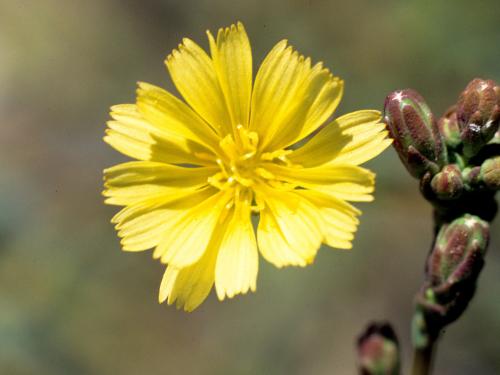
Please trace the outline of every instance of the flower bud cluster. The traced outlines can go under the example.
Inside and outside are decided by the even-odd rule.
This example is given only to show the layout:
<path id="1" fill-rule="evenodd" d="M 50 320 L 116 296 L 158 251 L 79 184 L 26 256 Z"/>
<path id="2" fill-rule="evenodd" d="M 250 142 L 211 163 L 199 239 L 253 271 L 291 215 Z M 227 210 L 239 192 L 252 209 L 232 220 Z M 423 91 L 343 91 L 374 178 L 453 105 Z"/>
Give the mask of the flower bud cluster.
<path id="1" fill-rule="evenodd" d="M 414 90 L 399 90 L 389 94 L 385 101 L 384 118 L 399 157 L 410 174 L 420 180 L 420 188 L 423 196 L 433 204 L 437 237 L 432 250 L 427 258 L 425 280 L 416 298 L 416 306 L 412 324 L 412 333 L 414 346 L 421 349 L 429 349 L 443 328 L 460 317 L 473 297 L 477 280 L 483 265 L 489 238 L 489 223 L 495 216 L 498 207 L 494 196 L 500 187 L 500 86 L 492 80 L 473 79 L 459 96 L 458 101 L 437 121 L 422 97 Z"/>
<path id="2" fill-rule="evenodd" d="M 491 80 L 473 79 L 460 95 L 458 101 L 437 121 L 423 98 L 416 91 L 409 89 L 395 91 L 388 95 L 385 102 L 384 118 L 391 136 L 394 140 L 394 146 L 399 156 L 409 173 L 421 181 L 421 187 L 425 197 L 438 206 L 455 205 L 458 200 L 470 200 L 471 195 L 483 191 L 492 196 L 500 187 L 500 129 L 500 86 Z"/>

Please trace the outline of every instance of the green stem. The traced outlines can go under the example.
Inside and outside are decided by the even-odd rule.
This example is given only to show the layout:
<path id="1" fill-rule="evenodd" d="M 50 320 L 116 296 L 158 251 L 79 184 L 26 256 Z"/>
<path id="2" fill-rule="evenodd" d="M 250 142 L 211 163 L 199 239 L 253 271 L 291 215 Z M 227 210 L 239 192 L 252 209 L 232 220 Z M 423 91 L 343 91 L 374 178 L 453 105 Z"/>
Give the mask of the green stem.
<path id="1" fill-rule="evenodd" d="M 432 369 L 434 352 L 436 345 L 435 343 L 431 343 L 424 348 L 415 348 L 414 353 L 413 364 L 412 375 L 429 375 L 432 373 Z"/>

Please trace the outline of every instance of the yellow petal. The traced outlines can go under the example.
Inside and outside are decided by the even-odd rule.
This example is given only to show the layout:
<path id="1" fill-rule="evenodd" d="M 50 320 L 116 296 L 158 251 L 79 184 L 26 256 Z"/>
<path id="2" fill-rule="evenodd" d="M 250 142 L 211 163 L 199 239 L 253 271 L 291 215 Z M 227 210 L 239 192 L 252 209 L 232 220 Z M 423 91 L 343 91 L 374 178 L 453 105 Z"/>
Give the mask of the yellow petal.
<path id="1" fill-rule="evenodd" d="M 131 220 L 145 213 L 154 209 L 158 209 L 166 205 L 173 210 L 185 210 L 193 207 L 200 202 L 220 191 L 210 186 L 205 186 L 207 187 L 188 189 L 173 189 L 168 192 L 168 194 L 163 194 L 156 196 L 152 195 L 145 199 L 134 203 L 124 208 L 113 217 L 111 221 L 113 223 L 118 224 L 118 228 L 121 228 L 122 222 Z"/>
<path id="2" fill-rule="evenodd" d="M 361 215 L 361 211 L 347 202 L 327 192 L 325 192 L 314 190 L 297 190 L 296 194 L 300 195 L 312 203 L 318 208 L 331 210 L 335 212 L 336 222 L 348 231 L 354 231 L 359 223 L 357 216 Z"/>
<path id="3" fill-rule="evenodd" d="M 193 208 L 179 214 L 172 223 L 152 255 L 156 258 L 161 258 L 162 262 L 172 265 L 177 268 L 183 268 L 191 265 L 197 262 L 205 252 L 208 244 L 213 233 L 219 231 L 215 228 L 221 223 L 223 210 L 226 210 L 226 205 L 231 197 L 226 192 L 219 192 Z"/>
<path id="4" fill-rule="evenodd" d="M 318 214 L 322 217 L 324 222 L 323 231 L 324 238 L 323 242 L 331 247 L 345 249 L 350 249 L 352 246 L 351 242 L 353 238 L 353 234 L 357 229 L 359 222 L 356 216 L 360 214 L 360 211 L 348 203 L 338 198 L 333 195 L 318 191 L 310 190 L 300 190 L 296 193 L 307 199 L 318 207 Z"/>
<path id="5" fill-rule="evenodd" d="M 196 167 L 194 168 L 171 165 L 157 162 L 143 161 L 134 161 L 120 164 L 104 170 L 105 185 L 106 189 L 102 194 L 108 198 L 105 203 L 120 205 L 129 205 L 150 198 L 164 194 L 169 194 L 174 190 L 180 188 L 188 188 L 193 189 L 207 185 L 207 181 L 209 177 L 218 172 L 219 169 L 215 167 Z"/>
<path id="6" fill-rule="evenodd" d="M 234 130 L 237 125 L 248 126 L 250 110 L 250 102 L 252 83 L 252 57 L 250 44 L 245 30 L 242 24 L 238 24 L 224 29 L 219 29 L 217 36 L 217 41 L 215 41 L 211 33 L 207 32 L 209 38 L 210 46 L 213 62 L 227 105 Z"/>
<path id="7" fill-rule="evenodd" d="M 266 169 L 280 179 L 305 188 L 313 189 L 323 191 L 333 195 L 340 199 L 351 201 L 370 201 L 374 198 L 370 195 L 374 190 L 375 178 L 375 174 L 368 170 L 358 166 L 347 164 L 340 164 L 328 163 L 317 167 L 305 168 L 280 166 L 272 163 L 266 165 Z"/>
<path id="8" fill-rule="evenodd" d="M 214 165 L 213 161 L 201 158 L 198 156 L 214 154 L 207 148 L 198 143 L 172 133 L 163 130 L 147 121 L 139 112 L 135 104 L 124 104 L 111 107 L 111 116 L 113 120 L 107 123 L 108 127 L 104 140 L 114 148 L 120 152 L 135 159 L 157 161 L 169 163 L 188 163 L 196 165 Z"/>
<path id="9" fill-rule="evenodd" d="M 149 84 L 140 82 L 137 91 L 137 106 L 138 110 L 145 119 L 159 129 L 169 137 L 183 138 L 189 141 L 198 143 L 212 149 L 217 148 L 219 138 L 214 130 L 184 103 L 180 100 L 162 88 Z"/>
<path id="10" fill-rule="evenodd" d="M 303 146 L 293 151 L 288 157 L 291 162 L 305 166 L 316 166 L 331 161 L 338 163 L 346 163 L 358 165 L 374 157 L 384 150 L 391 141 L 386 139 L 385 125 L 379 122 L 381 118 L 379 111 L 364 110 L 347 114 L 326 125 L 311 139 Z"/>
<path id="11" fill-rule="evenodd" d="M 167 266 L 167 267 L 163 275 L 159 290 L 159 295 L 158 297 L 159 303 L 165 302 L 172 293 L 173 288 L 178 275 L 180 270 L 175 268 L 171 266 Z M 201 275 L 198 272 L 197 275 Z M 206 297 L 201 300 L 203 301 Z M 211 289 L 211 284 L 209 289 Z"/>
<path id="12" fill-rule="evenodd" d="M 304 266 L 313 262 L 323 238 L 322 218 L 317 215 L 317 208 L 309 202 L 298 195 L 290 192 L 282 192 L 272 198 L 268 191 L 263 199 L 266 206 L 261 212 L 257 235 L 259 250 L 266 260 L 278 267 L 293 265 Z"/>
<path id="13" fill-rule="evenodd" d="M 357 140 L 356 143 L 348 146 L 340 152 L 340 154 L 336 157 L 334 162 L 343 163 L 348 162 L 354 165 L 358 165 L 372 159 L 377 156 L 392 144 L 392 139 L 387 139 L 388 133 L 387 131 L 383 131 L 369 138 L 366 138 Z"/>
<path id="14" fill-rule="evenodd" d="M 360 135 L 369 130 L 376 124 L 381 120 L 381 115 L 379 111 L 373 110 L 360 110 L 343 115 L 334 121 L 346 134 L 355 135 Z"/>
<path id="15" fill-rule="evenodd" d="M 300 85 L 303 80 L 305 75 L 304 71 L 310 66 L 310 60 L 306 60 L 290 47 L 287 47 L 287 41 L 283 40 L 276 45 L 269 53 L 262 63 L 257 73 L 254 88 L 252 95 L 250 128 L 258 132 L 260 140 L 270 127 L 276 128 L 282 120 Z"/>
<path id="16" fill-rule="evenodd" d="M 335 248 L 344 249 L 348 249 L 352 248 L 352 241 L 354 237 L 354 232 L 356 228 L 353 230 L 346 230 L 344 223 L 338 220 L 337 213 L 333 210 L 324 208 L 318 211 L 322 217 L 325 223 L 323 232 L 324 238 L 323 242 L 329 246 Z"/>
<path id="17" fill-rule="evenodd" d="M 165 231 L 169 229 L 170 223 L 179 213 L 176 211 L 163 208 L 150 211 L 139 217 L 126 223 L 121 230 L 118 230 L 118 235 L 121 239 L 120 243 L 124 251 L 144 251 L 156 247 L 165 233 Z"/>
<path id="18" fill-rule="evenodd" d="M 177 268 L 171 265 L 168 265 L 160 286 L 159 297 L 159 302 L 161 303 L 167 300 L 168 304 L 176 303 L 177 308 L 181 308 L 189 312 L 195 309 L 207 298 L 214 283 L 215 271 L 215 264 L 219 248 L 227 226 L 227 221 L 224 221 L 218 229 L 213 234 L 205 252 L 201 258 L 195 263 L 185 268 Z"/>
<path id="19" fill-rule="evenodd" d="M 123 209 L 113 217 L 112 222 L 116 224 L 116 228 L 124 251 L 140 251 L 149 249 L 157 246 L 166 231 L 170 229 L 177 217 L 181 214 L 183 210 L 187 210 L 204 201 L 215 193 L 215 189 L 210 187 L 199 190 L 187 190 L 189 189 L 178 190 L 168 195 L 162 195 L 158 197 L 151 197 L 145 200 L 127 207 Z"/>
<path id="20" fill-rule="evenodd" d="M 259 250 L 263 257 L 269 262 L 280 268 L 286 266 L 305 266 L 313 260 L 315 254 L 310 254 L 304 256 L 296 252 L 285 239 L 273 215 L 268 209 L 265 209 L 260 212 L 260 218 L 257 235 L 258 244 Z"/>
<path id="21" fill-rule="evenodd" d="M 270 151 L 288 146 L 306 136 L 316 129 L 332 114 L 339 102 L 342 94 L 343 82 L 336 77 L 332 76 L 328 70 L 323 68 L 320 63 L 311 68 L 311 61 L 300 55 L 290 47 L 286 47 L 286 41 L 282 41 L 275 46 L 265 59 L 258 71 L 252 96 L 251 121 L 250 127 L 258 132 L 264 150 Z"/>
<path id="22" fill-rule="evenodd" d="M 177 88 L 188 104 L 222 136 L 229 133 L 231 129 L 230 117 L 222 90 L 212 61 L 205 51 L 194 42 L 189 39 L 185 38 L 182 44 L 168 56 L 165 62 L 171 76 L 172 80 Z"/>
<path id="23" fill-rule="evenodd" d="M 340 199 L 348 201 L 361 202 L 370 202 L 374 199 L 371 194 L 374 190 L 374 183 L 353 183 L 348 182 L 344 183 L 340 183 L 324 186 L 317 187 L 317 189 L 327 193 L 335 196 Z"/>
<path id="24" fill-rule="evenodd" d="M 292 163 L 301 165 L 305 167 L 314 167 L 325 163 L 335 158 L 348 143 L 352 140 L 352 136 L 343 134 L 337 123 L 333 122 L 325 127 L 316 135 L 303 146 L 291 152 L 287 157 Z"/>
<path id="25" fill-rule="evenodd" d="M 234 212 L 221 244 L 216 264 L 215 285 L 217 294 L 219 299 L 223 300 L 226 296 L 230 298 L 240 293 L 245 294 L 248 290 L 255 291 L 258 268 L 258 258 L 257 245 L 251 219 L 250 202 L 237 202 Z"/>
<path id="26" fill-rule="evenodd" d="M 272 141 L 275 146 L 269 146 L 275 149 L 286 147 L 293 144 L 306 137 L 319 128 L 333 113 L 339 104 L 343 93 L 343 81 L 338 78 L 333 76 L 327 69 L 323 69 L 321 65 L 317 64 L 311 71 L 310 78 L 306 81 L 307 87 L 301 101 L 302 108 L 292 115 L 289 123 L 291 127 L 299 127 L 302 129 L 297 137 L 289 137 L 286 128 L 281 130 L 280 137 Z M 302 122 L 301 118 L 305 118 L 302 126 Z M 308 106 L 303 104 L 309 102 Z M 318 67 L 317 71 L 314 70 Z"/>
<path id="27" fill-rule="evenodd" d="M 333 161 L 336 163 L 350 163 L 356 165 L 361 164 L 375 157 L 388 147 L 393 141 L 387 138 L 388 133 L 385 124 L 378 122 L 382 119 L 379 111 L 367 110 L 362 110 L 351 113 L 345 115 L 336 120 L 343 134 L 352 137 L 352 140 L 340 150 L 340 152 Z"/>
<path id="28" fill-rule="evenodd" d="M 176 302 L 177 308 L 183 308 L 185 311 L 190 312 L 197 308 L 208 296 L 212 288 L 214 282 L 215 252 L 211 251 L 205 254 L 198 262 L 188 267 L 181 269 L 168 265 L 163 277 L 160 287 L 159 296 L 159 302 L 163 303 L 166 299 L 169 305 Z"/>
<path id="29" fill-rule="evenodd" d="M 154 142 L 151 133 L 152 126 L 146 121 L 142 117 L 138 112 L 135 104 L 123 104 L 121 105 L 116 105 L 111 108 L 111 117 L 115 120 L 107 122 L 108 127 L 104 140 L 114 148 L 120 152 L 135 159 L 144 160 L 151 160 L 151 146 Z"/>
<path id="30" fill-rule="evenodd" d="M 272 163 L 266 164 L 266 169 L 280 179 L 289 182 L 305 187 L 315 187 L 323 185 L 331 185 L 345 183 L 353 183 L 372 188 L 374 184 L 374 173 L 361 167 L 348 164 L 326 164 L 316 167 L 307 168 L 282 166 Z"/>

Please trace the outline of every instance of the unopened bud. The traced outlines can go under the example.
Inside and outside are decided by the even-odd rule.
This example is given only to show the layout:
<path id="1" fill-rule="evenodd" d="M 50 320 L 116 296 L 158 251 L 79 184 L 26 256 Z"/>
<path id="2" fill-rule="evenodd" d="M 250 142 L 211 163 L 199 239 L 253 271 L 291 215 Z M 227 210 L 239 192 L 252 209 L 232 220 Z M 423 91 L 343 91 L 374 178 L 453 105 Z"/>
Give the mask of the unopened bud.
<path id="1" fill-rule="evenodd" d="M 461 143 L 460 129 L 458 124 L 456 110 L 456 106 L 452 106 L 438 122 L 439 130 L 442 136 L 444 141 L 448 147 L 455 148 Z"/>
<path id="2" fill-rule="evenodd" d="M 398 341 L 394 331 L 389 323 L 372 323 L 358 339 L 357 346 L 359 365 L 361 375 L 400 375 L 400 358 Z"/>
<path id="3" fill-rule="evenodd" d="M 464 146 L 464 154 L 469 157 L 474 155 L 486 144 L 492 139 L 499 128 L 500 116 L 500 88 L 493 80 L 473 79 L 460 95 L 457 106 L 457 118 L 461 131 L 461 136 Z"/>
<path id="4" fill-rule="evenodd" d="M 476 278 L 483 265 L 483 257 L 485 253 L 489 238 L 489 224 L 476 216 L 466 214 L 462 217 L 455 220 L 447 226 L 443 226 L 438 235 L 436 241 L 434 248 L 428 259 L 427 276 L 433 286 L 441 286 L 445 284 L 452 284 L 472 278 Z"/>
<path id="5" fill-rule="evenodd" d="M 439 332 L 447 325 L 459 318 L 474 295 L 477 279 L 484 264 L 484 257 L 489 239 L 489 227 L 488 223 L 473 215 L 467 214 L 440 228 L 435 245 L 427 260 L 425 283 L 417 296 L 417 303 L 412 330 L 414 344 L 418 347 L 424 347 L 438 336 Z"/>
<path id="6" fill-rule="evenodd" d="M 446 151 L 437 124 L 431 111 L 421 96 L 416 91 L 409 89 L 392 92 L 385 100 L 384 116 L 384 120 L 388 127 L 391 136 L 394 140 L 393 144 L 400 158 L 407 169 L 414 177 L 420 178 L 428 171 L 433 174 L 437 173 L 447 160 Z"/>
<path id="7" fill-rule="evenodd" d="M 480 171 L 480 178 L 489 189 L 496 190 L 500 190 L 500 156 L 492 158 L 485 161 L 482 163 Z"/>
<path id="8" fill-rule="evenodd" d="M 431 183 L 431 187 L 433 191 L 439 199 L 448 200 L 455 199 L 461 196 L 464 188 L 464 184 L 462 178 L 462 173 L 457 165 L 451 164 L 452 165 L 447 165 L 438 173 L 432 178 Z"/>
<path id="9" fill-rule="evenodd" d="M 470 190 L 479 188 L 480 187 L 482 183 L 481 172 L 481 167 L 477 166 L 473 166 L 475 167 L 466 167 L 462 172 L 462 179 L 464 183 L 465 186 L 466 184 L 466 189 Z"/>

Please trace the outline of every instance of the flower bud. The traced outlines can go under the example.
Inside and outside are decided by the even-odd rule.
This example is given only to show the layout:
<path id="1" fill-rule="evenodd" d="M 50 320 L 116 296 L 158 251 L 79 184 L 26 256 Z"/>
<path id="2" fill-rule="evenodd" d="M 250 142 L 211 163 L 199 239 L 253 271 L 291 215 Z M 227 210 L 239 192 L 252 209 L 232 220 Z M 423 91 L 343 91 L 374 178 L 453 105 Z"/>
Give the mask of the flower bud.
<path id="1" fill-rule="evenodd" d="M 482 183 L 481 172 L 481 167 L 477 166 L 472 166 L 474 167 L 466 167 L 462 172 L 462 179 L 467 190 L 479 189 Z"/>
<path id="2" fill-rule="evenodd" d="M 433 174 L 437 173 L 447 160 L 446 151 L 437 124 L 431 111 L 421 96 L 416 91 L 409 89 L 392 92 L 385 100 L 384 116 L 384 120 L 394 141 L 394 146 L 400 158 L 412 176 L 419 178 L 429 171 Z"/>
<path id="3" fill-rule="evenodd" d="M 451 164 L 452 165 L 447 165 L 438 173 L 432 178 L 431 183 L 431 187 L 433 191 L 439 199 L 446 200 L 456 199 L 461 196 L 464 188 L 464 184 L 462 178 L 462 173 L 457 165 Z"/>
<path id="4" fill-rule="evenodd" d="M 485 160 L 481 166 L 480 173 L 480 178 L 489 189 L 496 190 L 500 190 L 500 156 L 498 156 L 493 158 Z"/>
<path id="5" fill-rule="evenodd" d="M 438 234 L 434 248 L 427 261 L 427 277 L 433 286 L 441 286 L 445 284 L 451 284 L 477 277 L 483 265 L 483 257 L 485 253 L 489 238 L 489 227 L 488 223 L 473 215 L 465 214 L 463 217 L 456 219 L 448 225 L 442 227 Z"/>
<path id="6" fill-rule="evenodd" d="M 499 128 L 500 116 L 500 88 L 493 80 L 473 79 L 460 95 L 457 106 L 457 118 L 459 126 L 461 130 L 461 136 L 464 146 L 464 154 L 469 157 L 473 156 L 487 143 L 492 139 Z"/>
<path id="7" fill-rule="evenodd" d="M 466 214 L 447 225 L 443 225 L 437 236 L 434 248 L 428 256 L 426 270 L 426 279 L 422 288 L 417 297 L 416 311 L 414 316 L 412 329 L 414 345 L 418 347 L 424 347 L 438 336 L 439 332 L 447 325 L 459 318 L 474 295 L 477 278 L 484 264 L 484 257 L 489 239 L 489 227 L 488 223 L 473 215 Z"/>
<path id="8" fill-rule="evenodd" d="M 393 329 L 388 323 L 372 323 L 358 339 L 357 346 L 360 371 L 361 375 L 398 375 L 400 372 L 400 358 L 398 341 Z"/>
<path id="9" fill-rule="evenodd" d="M 460 129 L 458 124 L 456 110 L 456 105 L 450 108 L 438 122 L 438 127 L 441 134 L 446 145 L 451 148 L 456 148 L 461 142 Z"/>

